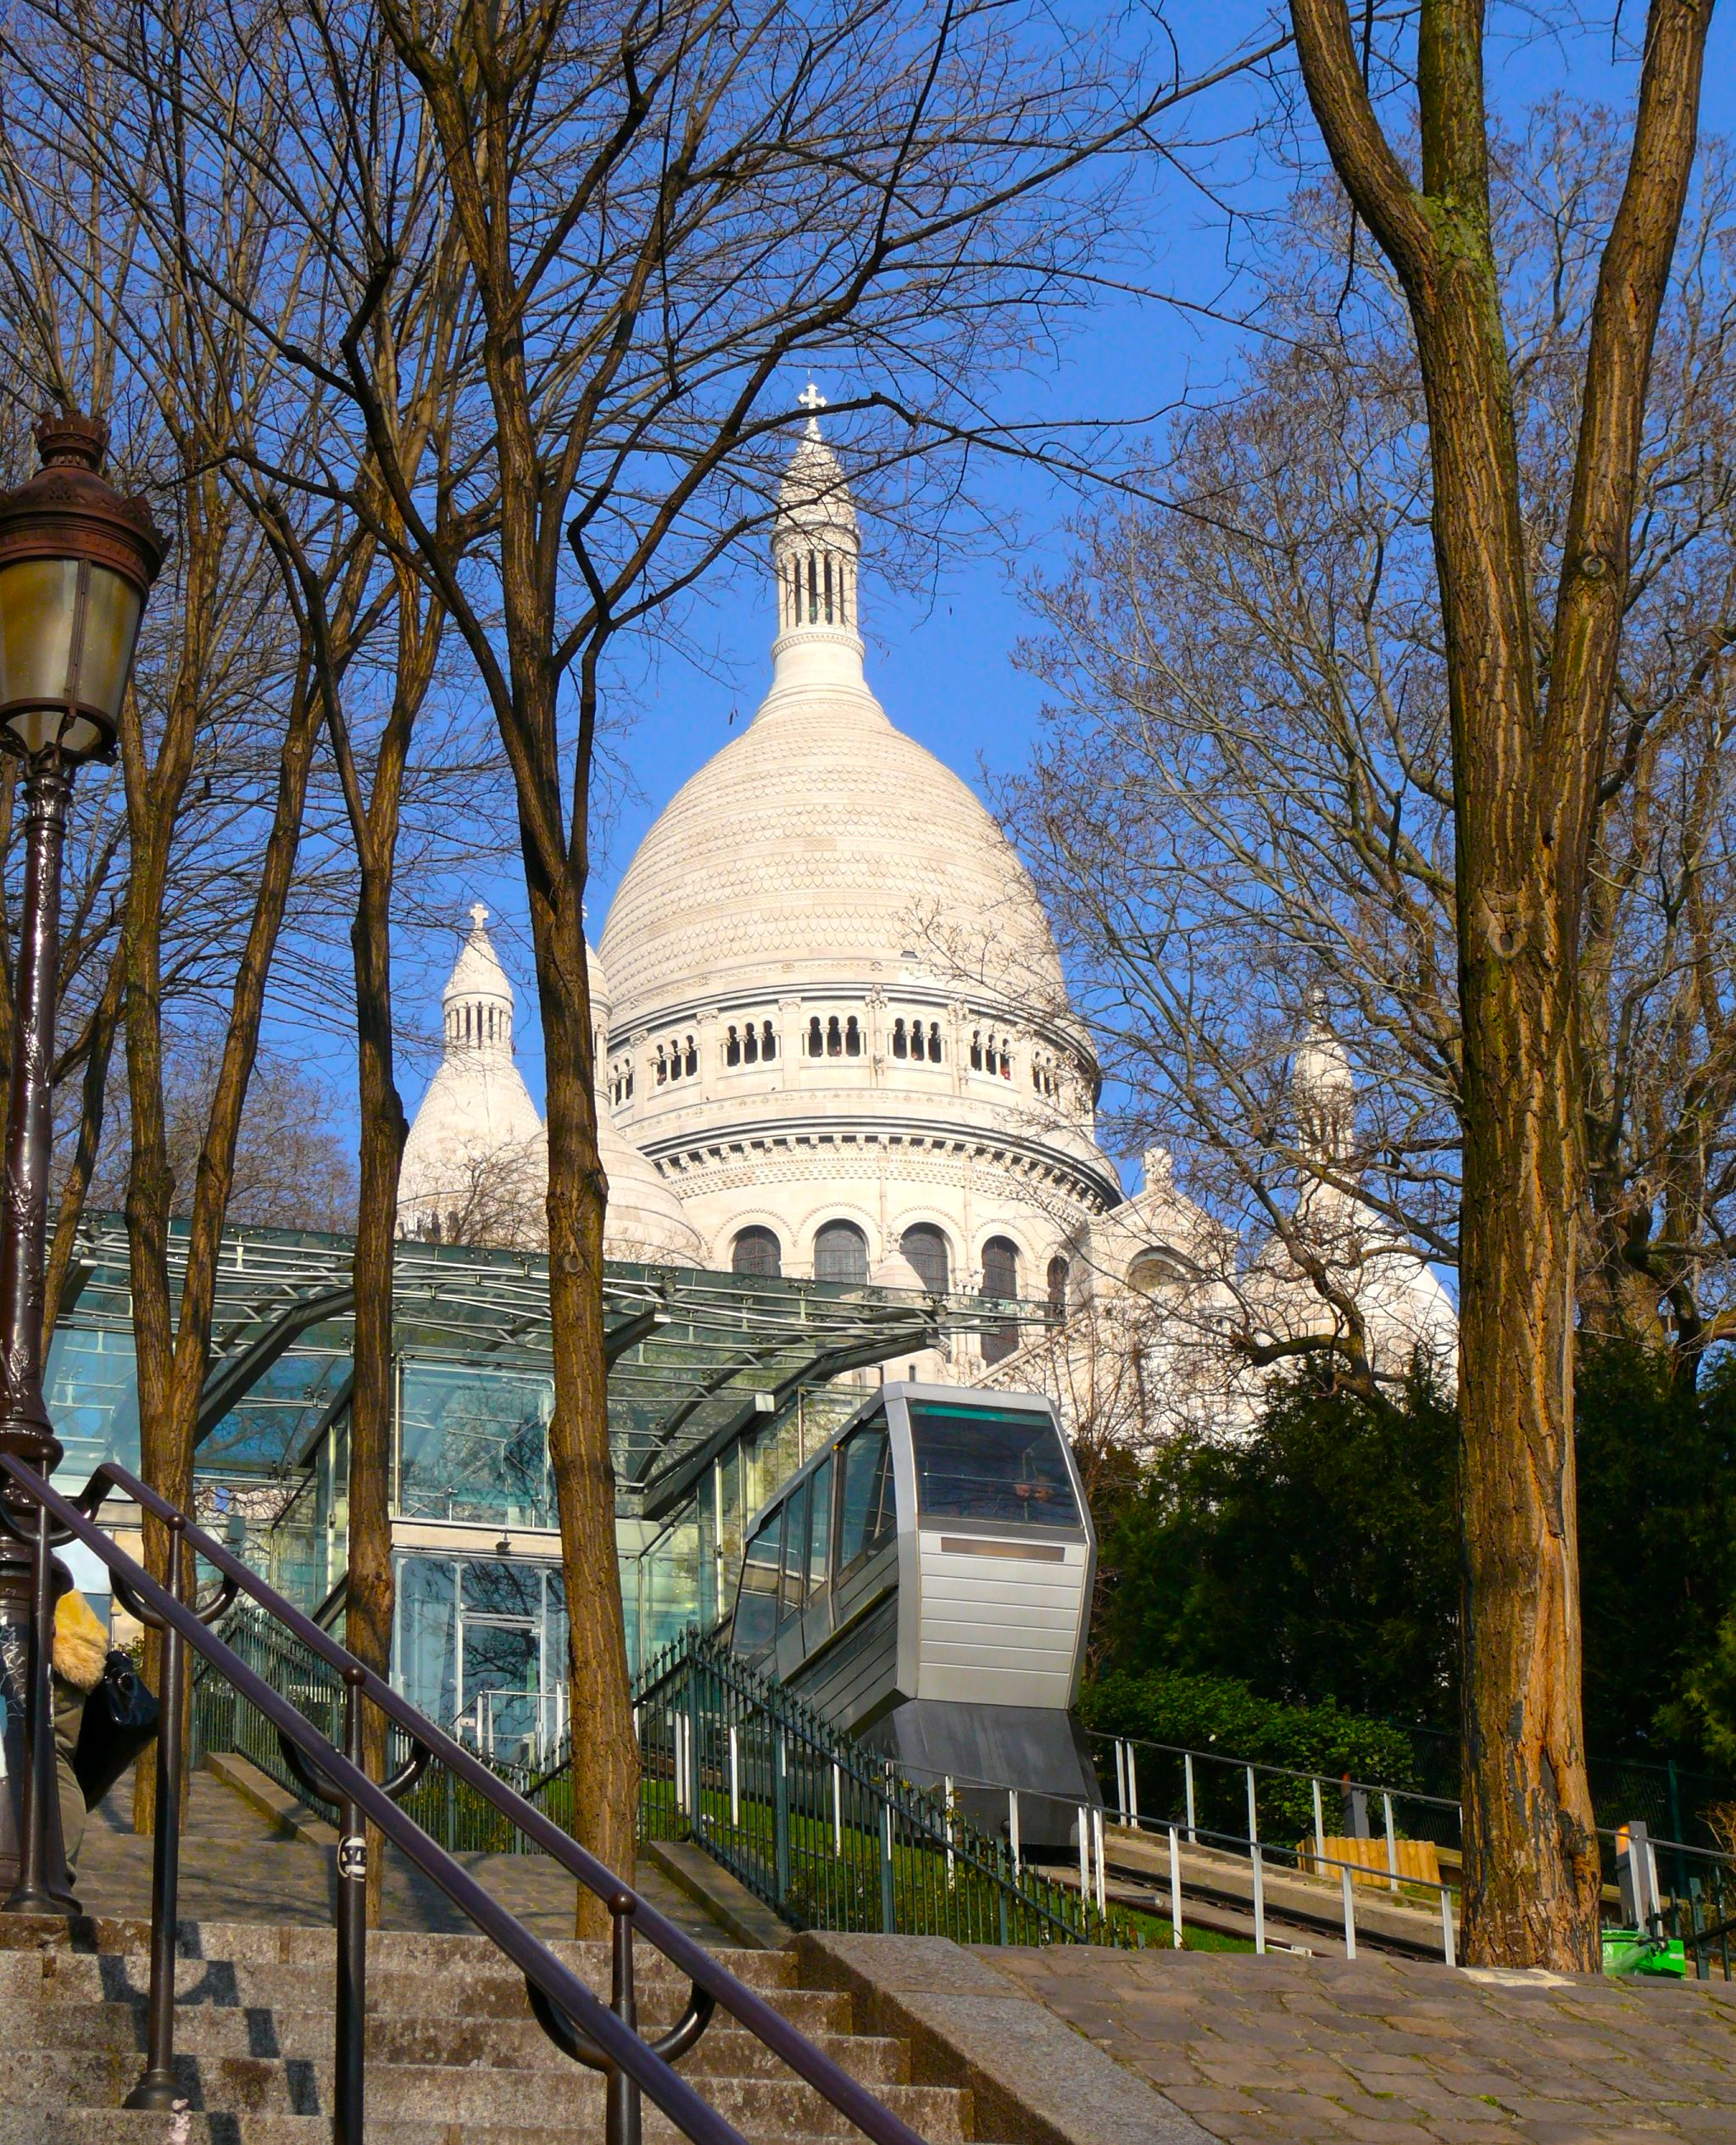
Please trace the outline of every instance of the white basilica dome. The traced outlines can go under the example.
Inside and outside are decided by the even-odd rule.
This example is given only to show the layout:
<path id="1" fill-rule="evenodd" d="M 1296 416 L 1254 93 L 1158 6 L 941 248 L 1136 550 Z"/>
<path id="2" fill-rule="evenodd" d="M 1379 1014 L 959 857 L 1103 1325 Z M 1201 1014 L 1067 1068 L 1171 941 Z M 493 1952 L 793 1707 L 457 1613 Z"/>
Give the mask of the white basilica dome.
<path id="1" fill-rule="evenodd" d="M 654 1162 L 718 1267 L 1013 1295 L 1042 1294 L 1058 1246 L 1078 1218 L 1115 1203 L 1120 1185 L 1092 1132 L 1098 1073 L 1087 1042 L 1068 1011 L 1060 965 L 1042 906 L 1023 866 L 969 785 L 890 722 L 865 682 L 858 616 L 859 527 L 839 464 L 811 421 L 785 476 L 771 545 L 776 622 L 771 688 L 750 725 L 683 785 L 645 837 L 615 894 L 600 944 L 614 994 L 607 1089 L 617 1128 Z"/>

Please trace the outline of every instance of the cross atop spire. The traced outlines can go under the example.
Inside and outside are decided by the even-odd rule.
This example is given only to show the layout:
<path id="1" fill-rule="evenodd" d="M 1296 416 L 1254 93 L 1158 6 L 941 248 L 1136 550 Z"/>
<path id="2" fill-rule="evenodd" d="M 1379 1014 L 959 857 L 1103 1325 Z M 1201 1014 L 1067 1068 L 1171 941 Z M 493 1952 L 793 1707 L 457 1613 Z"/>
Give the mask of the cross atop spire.
<path id="1" fill-rule="evenodd" d="M 482 904 L 476 902 L 472 905 L 469 911 L 472 922 L 473 928 L 479 929 L 485 924 L 488 912 Z"/>
<path id="2" fill-rule="evenodd" d="M 827 405 L 827 399 L 817 388 L 810 377 L 805 388 L 797 398 L 798 405 L 809 412 L 811 416 Z"/>

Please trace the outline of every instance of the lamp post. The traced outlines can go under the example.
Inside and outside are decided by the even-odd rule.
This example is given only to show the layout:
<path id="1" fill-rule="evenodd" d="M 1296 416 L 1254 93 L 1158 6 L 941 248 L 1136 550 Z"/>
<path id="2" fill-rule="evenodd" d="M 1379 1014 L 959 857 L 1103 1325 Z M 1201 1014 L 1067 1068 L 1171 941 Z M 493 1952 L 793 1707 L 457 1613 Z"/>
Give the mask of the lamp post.
<path id="1" fill-rule="evenodd" d="M 47 1477 L 64 1457 L 42 1396 L 43 1289 L 52 1154 L 51 1079 L 58 956 L 60 876 L 66 808 L 75 770 L 88 760 L 113 758 L 139 620 L 166 546 L 144 502 L 120 496 L 100 474 L 108 431 L 103 422 L 70 413 L 44 418 L 36 430 L 42 467 L 24 486 L 0 495 L 0 746 L 23 763 L 26 839 L 0 1221 L 0 1448 Z M 0 1878 L 13 1877 L 8 1911 L 64 1912 L 74 1906 L 60 1851 L 50 1676 L 55 1574 L 47 1515 L 10 1490 L 0 1490 L 0 1698 L 3 1698 L 5 1780 L 0 1796 Z"/>

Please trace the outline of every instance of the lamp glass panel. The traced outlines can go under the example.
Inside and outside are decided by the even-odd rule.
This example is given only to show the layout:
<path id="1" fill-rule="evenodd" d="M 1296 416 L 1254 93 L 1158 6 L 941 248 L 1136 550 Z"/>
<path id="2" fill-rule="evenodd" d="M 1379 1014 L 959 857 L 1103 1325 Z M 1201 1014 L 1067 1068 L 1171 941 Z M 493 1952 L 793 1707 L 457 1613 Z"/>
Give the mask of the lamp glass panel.
<path id="1" fill-rule="evenodd" d="M 0 705 L 30 700 L 65 705 L 77 601 L 78 561 L 73 560 L 22 559 L 0 568 Z"/>
<path id="2" fill-rule="evenodd" d="M 118 721 L 142 606 L 136 588 L 121 575 L 106 567 L 92 566 L 78 688 L 79 701 L 104 712 L 113 722 Z M 71 749 L 70 740 L 64 740 L 64 749 Z"/>

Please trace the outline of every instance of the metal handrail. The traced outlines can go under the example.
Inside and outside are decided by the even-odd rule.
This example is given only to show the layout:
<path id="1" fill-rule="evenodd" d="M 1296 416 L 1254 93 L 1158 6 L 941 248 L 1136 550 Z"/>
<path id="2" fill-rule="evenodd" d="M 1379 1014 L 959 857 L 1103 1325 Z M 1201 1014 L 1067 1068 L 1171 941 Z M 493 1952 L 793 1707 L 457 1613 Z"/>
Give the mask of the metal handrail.
<path id="1" fill-rule="evenodd" d="M 0 1452 L 0 1468 L 25 1496 L 96 1554 L 131 1595 L 217 1667 L 344 1799 L 414 1863 L 525 1974 L 528 1986 L 579 2029 L 618 2075 L 643 2091 L 694 2145 L 746 2145 L 740 2132 L 403 1811 L 359 1765 L 359 1702 L 364 1696 L 498 1809 L 611 1909 L 618 1947 L 636 1927 L 694 1984 L 781 2058 L 876 2145 L 922 2145 L 918 2135 L 704 1949 L 504 1783 L 168 1501 L 115 1462 L 100 1466 L 75 1502 L 16 1458 Z M 156 1581 L 93 1522 L 110 1485 L 124 1490 L 240 1591 L 244 1591 L 342 1674 L 351 1699 L 350 1755 L 342 1753 L 205 1625 L 197 1611 Z M 173 1913 L 167 1941 L 170 2003 L 173 1987 Z M 363 2145 L 359 2121 L 340 2145 Z M 46 1528 L 38 1533 L 39 1556 L 50 1552 Z M 353 2023 L 359 2050 L 362 2009 L 357 2003 Z M 159 1947 L 153 1941 L 153 1995 Z"/>

